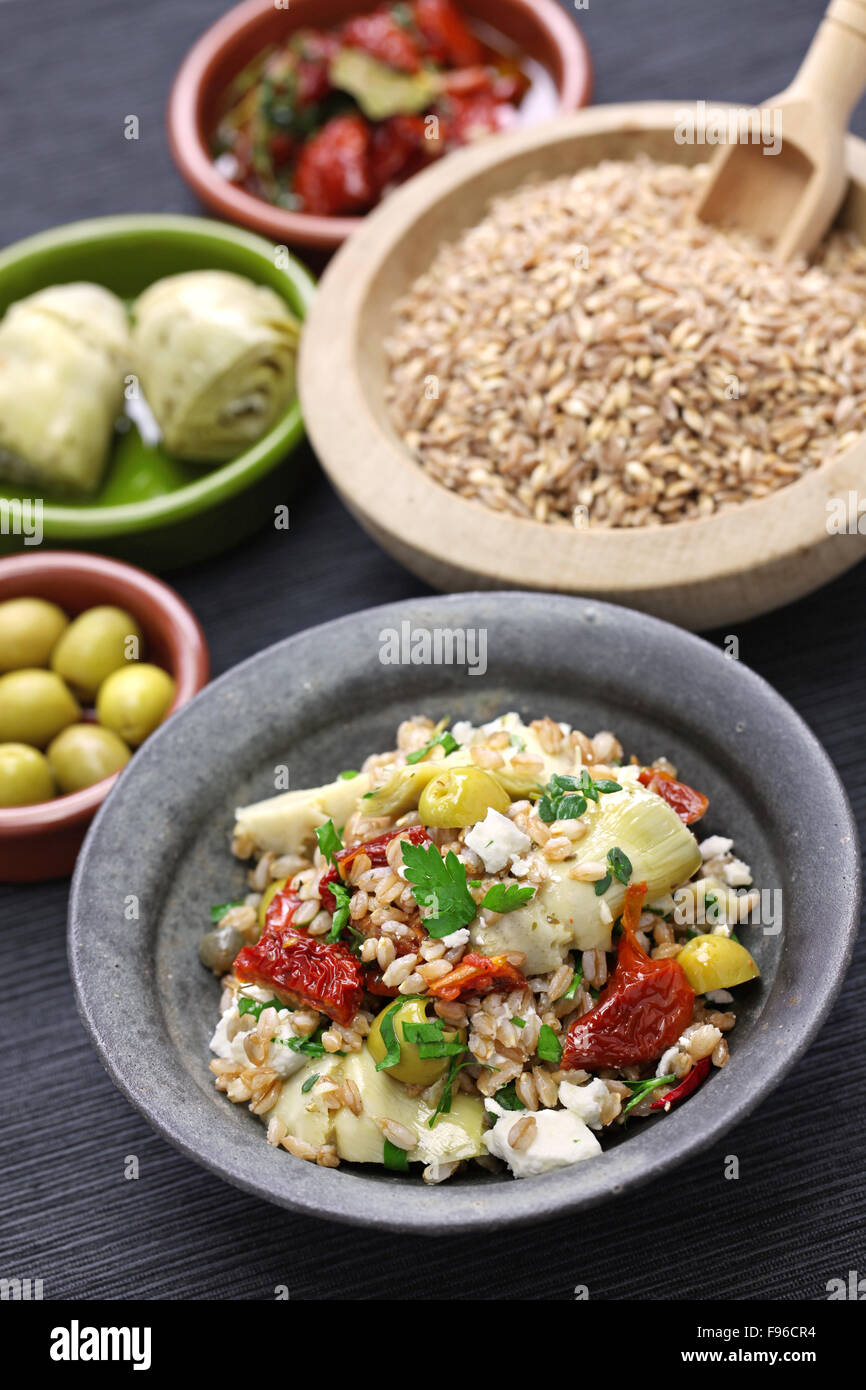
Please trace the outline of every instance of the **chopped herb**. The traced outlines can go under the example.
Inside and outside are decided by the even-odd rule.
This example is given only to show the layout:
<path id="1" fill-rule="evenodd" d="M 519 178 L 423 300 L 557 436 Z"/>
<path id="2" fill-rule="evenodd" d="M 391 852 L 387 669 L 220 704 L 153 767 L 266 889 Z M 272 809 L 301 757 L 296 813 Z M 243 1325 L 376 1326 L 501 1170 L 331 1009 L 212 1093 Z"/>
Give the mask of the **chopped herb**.
<path id="1" fill-rule="evenodd" d="M 323 1034 L 330 1025 L 330 1020 L 325 1020 L 310 1037 L 293 1037 L 286 1039 L 275 1039 L 294 1052 L 317 1059 L 326 1055 L 326 1050 L 321 1040 Z M 346 1056 L 345 1051 L 339 1051 L 332 1056 Z"/>
<path id="2" fill-rule="evenodd" d="M 523 1029 L 526 1025 L 525 1020 L 514 1015 L 511 1019 L 512 1024 L 518 1028 Z"/>
<path id="3" fill-rule="evenodd" d="M 427 849 L 404 840 L 402 844 L 402 856 L 408 882 L 412 885 L 413 894 L 419 907 L 431 909 L 431 915 L 423 920 L 424 928 L 431 937 L 440 939 L 470 924 L 477 914 L 477 908 L 466 884 L 466 869 L 453 851 L 449 851 L 444 860 L 438 848 L 434 844 Z"/>
<path id="4" fill-rule="evenodd" d="M 472 889 L 479 889 L 482 885 L 482 880 L 469 880 L 467 886 Z"/>
<path id="5" fill-rule="evenodd" d="M 556 1034 L 548 1024 L 542 1024 L 540 1029 L 537 1050 L 538 1057 L 545 1061 L 551 1062 L 558 1065 L 562 1056 L 562 1046 Z"/>
<path id="6" fill-rule="evenodd" d="M 525 1107 L 517 1095 L 515 1081 L 511 1081 L 494 1094 L 492 1098 L 501 1108 L 508 1111 L 512 1111 L 525 1109 Z"/>
<path id="7" fill-rule="evenodd" d="M 386 1049 L 385 1056 L 376 1065 L 376 1070 L 380 1071 L 399 1064 L 401 1056 L 400 1042 L 397 1037 L 394 1025 L 394 1016 L 406 1001 L 406 996 L 397 999 L 386 1011 L 382 1017 L 380 1025 L 380 1035 Z"/>
<path id="8" fill-rule="evenodd" d="M 240 1017 L 251 1014 L 258 1020 L 265 1009 L 271 1007 L 281 1010 L 288 1007 L 275 997 L 265 1002 L 259 1002 L 248 996 L 240 996 L 238 1003 L 238 1013 Z"/>
<path id="9" fill-rule="evenodd" d="M 338 940 L 342 932 L 349 922 L 349 917 L 351 894 L 344 884 L 335 882 L 328 886 L 337 903 L 337 907 L 333 915 L 332 926 L 326 937 L 326 941 L 333 942 Z"/>
<path id="10" fill-rule="evenodd" d="M 465 1067 L 473 1065 L 473 1059 L 460 1063 L 455 1055 L 452 1059 L 439 1101 L 428 1123 L 428 1127 L 433 1128 L 440 1114 L 450 1112 L 453 1095 L 453 1085 L 459 1071 Z"/>
<path id="11" fill-rule="evenodd" d="M 456 1038 L 450 1041 L 444 1039 L 444 1020 L 439 1019 L 423 1023 L 405 1022 L 402 1029 L 404 1041 L 415 1044 L 418 1050 L 418 1055 L 422 1060 L 435 1059 L 459 1055 L 466 1050 L 465 1044 Z"/>
<path id="12" fill-rule="evenodd" d="M 609 871 L 599 880 L 595 881 L 594 890 L 596 896 L 602 896 L 610 886 L 613 879 Z"/>
<path id="13" fill-rule="evenodd" d="M 576 997 L 578 991 L 583 983 L 584 975 L 582 965 L 577 965 L 574 970 L 572 981 L 562 997 L 572 1000 Z"/>
<path id="14" fill-rule="evenodd" d="M 305 1080 L 301 1087 L 302 1093 L 306 1094 L 310 1092 L 321 1075 L 318 1073 L 313 1073 L 310 1077 Z"/>
<path id="15" fill-rule="evenodd" d="M 481 906 L 495 912 L 502 914 L 508 913 L 520 907 L 534 896 L 535 888 L 531 886 L 520 886 L 513 884 L 496 883 L 488 890 L 483 899 Z"/>
<path id="16" fill-rule="evenodd" d="M 351 780 L 360 775 L 358 770 L 354 769 L 347 769 L 340 772 L 339 776 L 339 780 Z"/>
<path id="17" fill-rule="evenodd" d="M 385 1167 L 394 1171 L 409 1172 L 409 1162 L 408 1153 L 394 1144 L 386 1138 L 384 1142 L 383 1162 Z"/>
<path id="18" fill-rule="evenodd" d="M 212 922 L 218 923 L 226 914 L 230 909 L 243 906 L 244 902 L 240 900 L 212 906 L 210 909 L 210 918 Z"/>
<path id="19" fill-rule="evenodd" d="M 656 1077 L 641 1081 L 628 1081 L 624 1082 L 634 1091 L 627 1105 L 620 1111 L 623 1117 L 649 1093 L 659 1087 L 676 1081 L 674 1074 L 660 1078 Z"/>
<path id="20" fill-rule="evenodd" d="M 315 828 L 315 834 L 320 850 L 327 860 L 333 863 L 336 852 L 343 848 L 342 841 L 330 818 L 323 824 Z"/>
<path id="21" fill-rule="evenodd" d="M 427 759 L 434 748 L 440 745 L 445 750 L 446 756 L 458 750 L 461 746 L 448 730 L 443 730 L 420 749 L 407 756 L 407 763 L 413 765 Z"/>
<path id="22" fill-rule="evenodd" d="M 510 733 L 509 740 L 511 746 L 516 747 L 518 751 L 523 752 L 526 750 L 526 745 L 525 741 L 521 735 L 514 733 Z"/>

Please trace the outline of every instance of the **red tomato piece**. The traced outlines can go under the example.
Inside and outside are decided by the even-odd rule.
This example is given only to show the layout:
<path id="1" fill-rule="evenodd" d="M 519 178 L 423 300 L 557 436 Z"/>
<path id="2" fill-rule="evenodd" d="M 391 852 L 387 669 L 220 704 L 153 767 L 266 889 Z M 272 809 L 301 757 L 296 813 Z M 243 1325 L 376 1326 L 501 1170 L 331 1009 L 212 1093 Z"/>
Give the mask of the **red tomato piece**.
<path id="1" fill-rule="evenodd" d="M 567 1036 L 561 1063 L 562 1070 L 590 1067 L 621 1067 L 651 1061 L 673 1044 L 691 1021 L 695 996 L 682 968 L 674 958 L 652 960 L 638 943 L 635 935 L 647 884 L 629 884 L 622 916 L 622 934 L 619 942 L 617 963 L 609 983 L 592 1009 L 572 1023 Z"/>
<path id="2" fill-rule="evenodd" d="M 506 128 L 514 119 L 513 109 L 499 101 L 490 90 L 470 94 L 450 93 L 443 103 L 443 136 L 452 145 L 464 145 L 484 136 L 498 132 Z"/>
<path id="3" fill-rule="evenodd" d="M 268 906 L 265 916 L 265 931 L 287 929 L 292 926 L 295 912 L 302 902 L 299 896 L 288 888 L 284 888 L 274 894 Z"/>
<path id="4" fill-rule="evenodd" d="M 709 1072 L 711 1065 L 711 1059 L 707 1057 L 698 1061 L 679 1084 L 662 1097 L 658 1097 L 650 1106 L 651 1110 L 662 1109 L 666 1111 L 694 1092 L 704 1080 Z"/>
<path id="5" fill-rule="evenodd" d="M 690 824 L 700 819 L 705 813 L 708 806 L 708 798 L 688 785 L 675 780 L 671 774 L 658 769 L 644 768 L 639 775 L 638 779 L 644 786 L 660 795 L 676 812 L 685 824 Z"/>
<path id="6" fill-rule="evenodd" d="M 280 1000 L 293 1006 L 307 1006 L 324 1013 L 340 1024 L 349 1025 L 361 1006 L 364 990 L 364 976 L 359 960 L 341 943 L 329 943 L 294 930 L 268 928 L 256 945 L 244 947 L 235 959 L 233 971 L 240 981 L 271 989 Z"/>
<path id="7" fill-rule="evenodd" d="M 421 64 L 419 49 L 411 34 L 399 24 L 388 11 L 377 11 L 371 14 L 357 16 L 346 23 L 342 30 L 342 39 L 346 45 L 363 50 L 380 61 L 398 70 L 413 74 L 419 72 Z"/>
<path id="8" fill-rule="evenodd" d="M 311 137 L 302 149 L 295 168 L 293 188 L 302 201 L 305 212 L 326 216 L 349 215 L 365 211 L 374 204 L 376 196 L 370 165 L 371 129 L 361 115 L 345 115 L 333 118 Z"/>
<path id="9" fill-rule="evenodd" d="M 465 67 L 483 63 L 484 50 L 480 41 L 471 30 L 453 0 L 415 0 L 412 9 L 413 19 L 428 45 L 431 56 L 439 63 L 445 63 L 458 67 Z"/>
<path id="10" fill-rule="evenodd" d="M 322 101 L 333 90 L 327 63 L 301 59 L 297 69 L 297 104 L 302 108 L 316 102 Z"/>
<path id="11" fill-rule="evenodd" d="M 509 991 L 526 988 L 526 977 L 504 956 L 486 957 L 469 951 L 449 975 L 428 986 L 428 993 L 447 1001 L 453 1001 L 462 996 L 474 993 L 488 993 L 498 988 Z"/>
<path id="12" fill-rule="evenodd" d="M 401 835 L 413 844 L 418 845 L 429 843 L 429 837 L 424 826 L 414 826 L 407 831 L 398 829 L 350 847 L 337 851 L 334 857 L 335 862 L 321 877 L 319 887 L 319 895 L 324 906 L 332 913 L 336 911 L 336 900 L 330 889 L 330 885 L 347 877 L 348 869 L 355 857 L 362 852 L 367 855 L 371 862 L 371 867 L 384 867 L 387 863 L 387 848 L 391 841 Z"/>
<path id="13" fill-rule="evenodd" d="M 415 115 L 398 115 L 379 123 L 374 130 L 372 144 L 372 174 L 377 190 L 380 195 L 389 187 L 406 180 L 437 157 L 442 150 L 439 142 L 426 137 L 427 126 L 423 117 Z"/>

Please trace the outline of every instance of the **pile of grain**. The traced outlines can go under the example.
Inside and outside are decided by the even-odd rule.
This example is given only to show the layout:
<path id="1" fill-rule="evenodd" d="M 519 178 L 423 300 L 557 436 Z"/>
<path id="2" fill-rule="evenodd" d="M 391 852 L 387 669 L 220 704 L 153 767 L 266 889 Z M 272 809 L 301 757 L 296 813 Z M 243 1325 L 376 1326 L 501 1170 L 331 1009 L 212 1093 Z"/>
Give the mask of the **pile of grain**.
<path id="1" fill-rule="evenodd" d="M 691 213 L 707 170 L 643 161 L 609 162 L 552 182 L 527 186 L 495 203 L 483 221 L 441 252 L 399 305 L 387 349 L 390 365 L 389 405 L 396 427 L 423 467 L 440 483 L 493 509 L 556 524 L 614 526 L 656 525 L 700 517 L 784 487 L 854 441 L 866 426 L 866 247 L 848 234 L 834 233 L 815 264 L 779 265 L 751 238 L 725 235 L 697 221 Z"/>

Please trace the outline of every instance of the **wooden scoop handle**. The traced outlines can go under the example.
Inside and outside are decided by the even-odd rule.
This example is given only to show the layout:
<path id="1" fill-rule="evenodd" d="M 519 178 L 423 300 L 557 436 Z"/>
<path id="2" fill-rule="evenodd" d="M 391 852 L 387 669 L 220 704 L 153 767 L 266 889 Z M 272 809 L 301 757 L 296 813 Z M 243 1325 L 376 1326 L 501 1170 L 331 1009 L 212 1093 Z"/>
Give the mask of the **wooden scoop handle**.
<path id="1" fill-rule="evenodd" d="M 866 0 L 831 0 L 824 18 L 807 53 L 802 65 L 786 95 L 819 104 L 843 129 L 847 129 L 851 113 L 866 87 Z"/>

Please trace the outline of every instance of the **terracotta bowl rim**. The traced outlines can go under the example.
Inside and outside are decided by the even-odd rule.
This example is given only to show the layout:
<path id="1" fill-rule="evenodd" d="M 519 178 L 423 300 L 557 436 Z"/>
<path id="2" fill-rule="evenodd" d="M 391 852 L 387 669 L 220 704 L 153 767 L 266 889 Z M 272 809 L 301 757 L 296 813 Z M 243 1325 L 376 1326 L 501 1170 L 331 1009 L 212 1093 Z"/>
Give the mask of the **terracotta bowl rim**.
<path id="1" fill-rule="evenodd" d="M 230 184 L 217 173 L 202 134 L 201 114 L 214 63 L 236 41 L 239 34 L 255 26 L 264 13 L 273 13 L 273 0 L 244 0 L 206 29 L 186 55 L 173 81 L 166 111 L 167 136 L 172 156 L 182 177 L 205 204 L 225 218 L 290 244 L 328 251 L 339 246 L 364 223 L 365 218 L 327 217 L 283 210 Z M 561 66 L 557 115 L 577 110 L 589 103 L 593 88 L 593 64 L 589 47 L 581 29 L 565 13 L 554 0 L 499 0 L 500 7 L 527 14 L 558 52 Z M 293 20 L 315 5 L 317 0 L 293 0 L 291 14 Z M 357 9 L 361 12 L 373 6 L 358 0 Z"/>
<path id="2" fill-rule="evenodd" d="M 171 672 L 176 682 L 176 695 L 166 718 L 191 700 L 208 682 L 210 671 L 209 649 L 201 625 L 190 607 L 171 587 L 139 567 L 110 558 L 76 551 L 48 551 L 0 558 L 0 601 L 19 594 L 5 594 L 7 581 L 14 578 L 16 582 L 33 576 L 33 595 L 39 597 L 39 581 L 47 576 L 85 576 L 105 581 L 105 602 L 140 601 L 138 611 L 148 611 L 167 643 L 171 658 Z M 118 772 L 82 790 L 28 806 L 0 808 L 0 839 L 16 839 L 43 835 L 87 824 L 120 777 Z"/>

